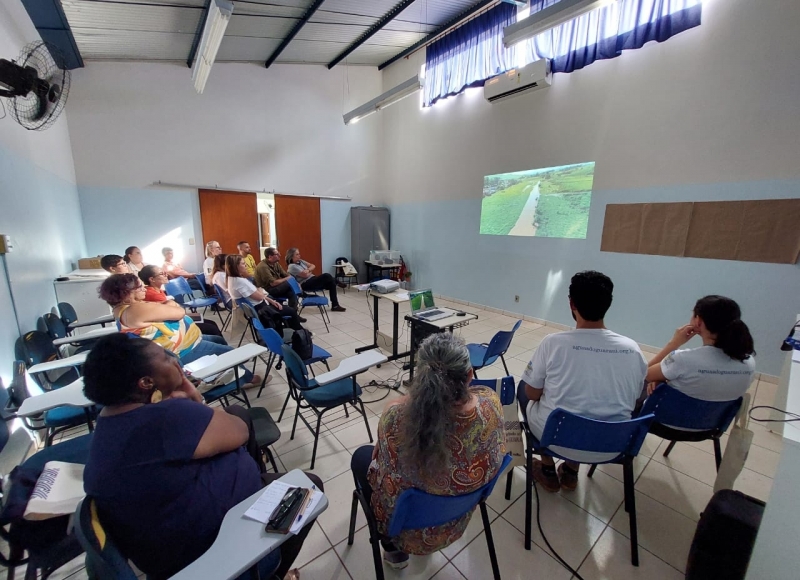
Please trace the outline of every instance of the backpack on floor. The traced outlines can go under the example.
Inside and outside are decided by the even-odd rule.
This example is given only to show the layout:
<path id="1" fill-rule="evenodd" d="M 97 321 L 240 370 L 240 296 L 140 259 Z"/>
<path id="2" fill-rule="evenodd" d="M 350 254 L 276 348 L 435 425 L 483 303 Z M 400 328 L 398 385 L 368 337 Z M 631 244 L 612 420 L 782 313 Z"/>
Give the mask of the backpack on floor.
<path id="1" fill-rule="evenodd" d="M 311 333 L 306 329 L 295 330 L 295 331 L 292 337 L 291 345 L 296 354 L 304 361 L 313 357 L 313 345 Z"/>

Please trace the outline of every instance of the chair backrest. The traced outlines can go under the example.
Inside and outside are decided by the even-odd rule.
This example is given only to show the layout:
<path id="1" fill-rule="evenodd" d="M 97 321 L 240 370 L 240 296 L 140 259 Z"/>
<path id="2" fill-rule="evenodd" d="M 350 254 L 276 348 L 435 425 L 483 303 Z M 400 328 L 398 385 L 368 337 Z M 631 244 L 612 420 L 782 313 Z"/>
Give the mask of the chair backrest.
<path id="1" fill-rule="evenodd" d="M 287 381 L 291 387 L 306 391 L 309 387 L 309 384 L 306 366 L 300 358 L 294 351 L 290 345 L 282 344 L 281 348 L 286 369 Z"/>
<path id="2" fill-rule="evenodd" d="M 10 437 L 10 431 L 7 421 L 0 419 L 0 452 L 4 449 Z M 9 394 L 0 377 L 0 409 L 5 409 L 9 402 Z"/>
<path id="3" fill-rule="evenodd" d="M 24 362 L 20 360 L 15 360 L 12 369 L 12 381 L 7 391 L 8 397 L 15 408 L 19 408 L 22 404 L 24 400 L 32 397 L 27 385 L 26 374 L 26 368 Z"/>
<path id="4" fill-rule="evenodd" d="M 61 319 L 53 313 L 48 313 L 43 316 L 47 329 L 48 334 L 53 340 L 66 337 L 67 336 L 66 329 Z"/>
<path id="5" fill-rule="evenodd" d="M 43 316 L 41 316 L 37 318 L 36 326 L 36 330 L 40 332 L 48 333 L 48 330 L 47 325 Z"/>
<path id="6" fill-rule="evenodd" d="M 488 387 L 497 392 L 502 405 L 509 405 L 514 403 L 516 396 L 516 390 L 514 377 L 510 376 L 507 376 L 500 379 L 474 379 L 469 386 L 483 386 Z M 497 389 L 497 381 L 501 380 L 500 390 Z"/>
<path id="7" fill-rule="evenodd" d="M 294 277 L 290 275 L 288 281 L 290 286 L 296 295 L 300 296 L 302 294 L 302 290 L 299 283 L 297 281 Z"/>
<path id="8" fill-rule="evenodd" d="M 182 304 L 185 302 L 186 298 L 193 299 L 193 293 L 185 278 L 181 277 L 177 277 L 177 278 L 170 280 L 165 284 L 164 289 L 167 294 L 173 297 L 173 298 L 177 303 Z"/>
<path id="9" fill-rule="evenodd" d="M 490 342 L 485 354 L 484 359 L 484 364 L 490 364 L 498 357 L 505 354 L 508 349 L 509 348 L 515 333 L 518 329 L 522 321 L 518 320 L 511 331 L 501 331 L 497 332 Z"/>
<path id="10" fill-rule="evenodd" d="M 601 453 L 611 453 L 633 457 L 637 455 L 646 436 L 654 417 L 651 413 L 628 421 L 610 422 L 591 419 L 558 408 L 551 412 L 546 422 L 540 443 L 545 447 L 551 448 L 555 446 L 573 450 Z"/>
<path id="11" fill-rule="evenodd" d="M 74 529 L 79 542 L 86 552 L 86 566 L 90 578 L 114 578 L 118 580 L 136 580 L 137 576 L 129 565 L 127 559 L 119 550 L 98 517 L 95 500 L 87 495 L 77 507 L 74 519 Z"/>
<path id="12" fill-rule="evenodd" d="M 655 421 L 666 426 L 697 431 L 715 431 L 724 432 L 736 416 L 743 401 L 742 397 L 732 401 L 718 402 L 705 401 L 691 397 L 677 390 L 665 383 L 661 383 L 645 401 L 642 410 L 642 414 L 652 413 L 655 417 Z"/>
<path id="13" fill-rule="evenodd" d="M 259 318 L 253 306 L 244 298 L 240 298 L 235 300 L 238 307 L 242 309 L 243 314 L 250 322 Z"/>
<path id="14" fill-rule="evenodd" d="M 468 494 L 449 496 L 443 496 L 435 495 L 413 488 L 403 491 L 398 498 L 388 528 L 388 536 L 395 537 L 405 530 L 426 528 L 432 526 L 439 526 L 454 520 L 473 510 L 478 503 L 490 495 L 498 479 L 511 461 L 511 455 L 506 455 L 500 468 L 493 478 L 483 486 L 477 490 Z"/>
<path id="15" fill-rule="evenodd" d="M 269 350 L 274 354 L 280 357 L 283 357 L 282 347 L 284 343 L 282 338 L 273 328 L 265 328 L 259 319 L 256 317 L 253 321 L 253 325 Z"/>
<path id="16" fill-rule="evenodd" d="M 206 287 L 206 277 L 204 273 L 198 273 L 194 275 L 196 279 L 199 283 L 203 290 L 202 289 L 204 296 L 206 293 L 205 289 Z"/>
<path id="17" fill-rule="evenodd" d="M 230 297 L 226 300 L 226 294 L 220 286 L 215 283 L 213 286 L 219 298 L 224 304 L 224 306 L 228 311 L 232 311 L 232 306 L 231 302 Z"/>
<path id="18" fill-rule="evenodd" d="M 45 332 L 37 331 L 30 331 L 18 339 L 15 345 L 15 358 L 24 361 L 27 367 L 37 364 L 54 360 L 58 358 L 58 354 L 49 335 Z"/>
<path id="19" fill-rule="evenodd" d="M 63 323 L 67 328 L 72 324 L 78 320 L 77 314 L 73 306 L 69 303 L 64 302 L 60 302 L 57 306 Z"/>

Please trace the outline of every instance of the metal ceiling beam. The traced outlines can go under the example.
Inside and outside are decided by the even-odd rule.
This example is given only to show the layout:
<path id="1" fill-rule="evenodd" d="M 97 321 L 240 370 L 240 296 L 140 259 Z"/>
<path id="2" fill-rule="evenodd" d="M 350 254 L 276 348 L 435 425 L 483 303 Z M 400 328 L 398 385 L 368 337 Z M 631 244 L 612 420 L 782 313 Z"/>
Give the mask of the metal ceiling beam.
<path id="1" fill-rule="evenodd" d="M 337 64 L 347 57 L 366 41 L 379 31 L 398 15 L 405 9 L 412 4 L 415 0 L 403 0 L 395 6 L 379 20 L 368 29 L 332 61 L 327 65 L 327 69 L 331 69 Z"/>
<path id="2" fill-rule="evenodd" d="M 63 58 L 63 62 L 57 62 L 58 66 L 71 70 L 85 66 L 83 60 L 66 16 L 59 0 L 23 0 L 22 2 L 32 22 L 39 33 L 43 41 L 51 44 L 58 48 Z"/>
<path id="3" fill-rule="evenodd" d="M 265 63 L 265 67 L 269 68 L 302 28 L 309 20 L 325 0 L 315 0 L 313 4 L 308 8 L 302 17 L 294 26 L 289 33 L 270 56 Z"/>
<path id="4" fill-rule="evenodd" d="M 499 3 L 499 0 L 482 0 L 477 4 L 460 13 L 442 25 L 437 29 L 416 43 L 379 65 L 378 70 L 382 70 L 397 61 L 409 55 L 430 43 L 438 37 L 453 27 L 491 5 Z"/>
<path id="5" fill-rule="evenodd" d="M 197 52 L 209 13 L 210 9 L 211 0 L 206 0 L 202 18 L 200 20 L 194 37 L 189 55 L 187 59 L 187 65 L 191 70 Z"/>

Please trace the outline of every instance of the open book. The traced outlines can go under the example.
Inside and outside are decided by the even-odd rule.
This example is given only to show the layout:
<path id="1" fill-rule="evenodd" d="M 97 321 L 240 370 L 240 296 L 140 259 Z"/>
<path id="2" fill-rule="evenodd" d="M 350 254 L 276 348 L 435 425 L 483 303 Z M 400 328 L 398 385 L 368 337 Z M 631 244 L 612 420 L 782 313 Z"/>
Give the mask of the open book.
<path id="1" fill-rule="evenodd" d="M 68 463 L 57 461 L 46 462 L 44 469 L 38 479 L 24 514 L 24 518 L 30 520 L 41 520 L 73 513 L 81 499 L 85 496 L 83 480 L 84 465 Z"/>

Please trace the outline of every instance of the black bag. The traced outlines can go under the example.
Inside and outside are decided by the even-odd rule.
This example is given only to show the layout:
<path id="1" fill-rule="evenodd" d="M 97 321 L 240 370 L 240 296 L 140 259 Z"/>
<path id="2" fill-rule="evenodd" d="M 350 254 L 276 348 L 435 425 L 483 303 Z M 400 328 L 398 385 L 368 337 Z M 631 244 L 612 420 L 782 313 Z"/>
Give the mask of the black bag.
<path id="1" fill-rule="evenodd" d="M 304 361 L 313 357 L 313 345 L 311 333 L 306 329 L 294 330 L 291 343 L 293 351 Z"/>
<path id="2" fill-rule="evenodd" d="M 701 515 L 689 553 L 686 571 L 686 580 L 740 580 L 744 579 L 766 503 L 737 491 L 723 489 L 714 494 L 705 510 Z"/>

